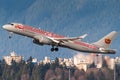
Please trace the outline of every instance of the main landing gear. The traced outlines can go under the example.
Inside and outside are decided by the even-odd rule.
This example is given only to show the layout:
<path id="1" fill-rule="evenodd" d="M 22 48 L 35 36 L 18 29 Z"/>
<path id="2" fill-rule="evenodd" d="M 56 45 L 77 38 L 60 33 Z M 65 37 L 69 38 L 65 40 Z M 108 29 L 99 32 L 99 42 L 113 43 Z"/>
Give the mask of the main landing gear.
<path id="1" fill-rule="evenodd" d="M 51 51 L 53 52 L 54 51 L 58 51 L 59 50 L 58 47 L 53 48 L 55 47 L 53 46 L 52 45 Z"/>

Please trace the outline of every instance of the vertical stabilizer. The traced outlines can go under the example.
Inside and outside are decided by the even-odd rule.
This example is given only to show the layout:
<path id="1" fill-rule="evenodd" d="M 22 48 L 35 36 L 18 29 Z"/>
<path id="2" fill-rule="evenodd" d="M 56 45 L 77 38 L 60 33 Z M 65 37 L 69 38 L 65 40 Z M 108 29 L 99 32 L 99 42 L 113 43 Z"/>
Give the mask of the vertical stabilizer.
<path id="1" fill-rule="evenodd" d="M 99 47 L 103 48 L 108 49 L 113 40 L 117 34 L 117 32 L 115 31 L 110 32 L 108 35 L 105 36 L 101 39 L 94 43 L 93 44 Z"/>

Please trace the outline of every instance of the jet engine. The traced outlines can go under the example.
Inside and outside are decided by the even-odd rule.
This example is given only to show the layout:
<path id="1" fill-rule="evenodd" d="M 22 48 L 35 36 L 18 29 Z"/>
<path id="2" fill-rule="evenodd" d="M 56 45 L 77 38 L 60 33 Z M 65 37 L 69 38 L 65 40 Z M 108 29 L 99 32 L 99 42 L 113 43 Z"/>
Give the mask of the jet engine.
<path id="1" fill-rule="evenodd" d="M 35 36 L 33 42 L 34 43 L 40 45 L 44 45 L 45 44 L 49 45 L 52 44 L 52 40 L 49 39 L 49 38 L 42 36 Z"/>

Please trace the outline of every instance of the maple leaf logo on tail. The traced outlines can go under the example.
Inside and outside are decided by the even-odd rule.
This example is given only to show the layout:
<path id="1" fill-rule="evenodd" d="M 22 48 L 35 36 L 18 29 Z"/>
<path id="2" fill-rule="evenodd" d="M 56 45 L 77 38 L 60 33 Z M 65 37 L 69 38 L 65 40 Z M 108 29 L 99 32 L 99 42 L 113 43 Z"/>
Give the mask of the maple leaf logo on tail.
<path id="1" fill-rule="evenodd" d="M 111 43 L 111 39 L 110 38 L 106 38 L 105 41 L 106 44 L 110 44 Z"/>

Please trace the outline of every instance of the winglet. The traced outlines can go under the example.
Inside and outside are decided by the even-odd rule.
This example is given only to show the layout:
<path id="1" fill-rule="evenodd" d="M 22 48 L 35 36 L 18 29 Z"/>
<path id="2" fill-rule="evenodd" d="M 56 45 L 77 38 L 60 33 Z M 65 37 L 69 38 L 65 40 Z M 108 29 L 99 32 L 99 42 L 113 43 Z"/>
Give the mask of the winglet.
<path id="1" fill-rule="evenodd" d="M 84 39 L 88 34 L 85 34 L 79 37 L 80 39 Z"/>

